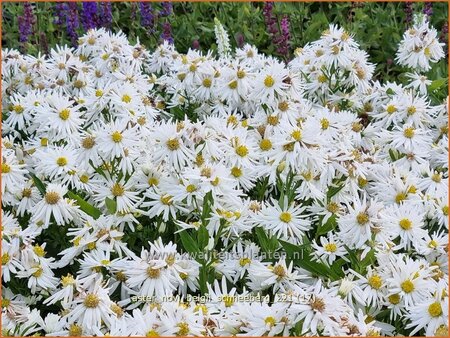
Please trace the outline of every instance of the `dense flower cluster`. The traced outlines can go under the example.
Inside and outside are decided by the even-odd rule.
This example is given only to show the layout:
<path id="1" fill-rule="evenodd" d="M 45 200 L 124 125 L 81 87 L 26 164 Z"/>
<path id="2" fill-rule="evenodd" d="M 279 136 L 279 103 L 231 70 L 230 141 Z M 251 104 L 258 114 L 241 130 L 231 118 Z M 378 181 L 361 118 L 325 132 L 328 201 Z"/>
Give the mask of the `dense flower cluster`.
<path id="1" fill-rule="evenodd" d="M 296 57 L 287 65 L 249 45 L 218 57 L 192 50 L 182 55 L 166 42 L 151 53 L 138 44 L 132 46 L 124 35 L 93 29 L 80 39 L 77 50 L 59 46 L 47 56 L 35 57 L 7 49 L 2 54 L 2 104 L 4 113 L 2 148 L 2 331 L 7 334 L 146 336 L 169 335 L 375 335 L 412 334 L 445 335 L 448 331 L 448 234 L 448 134 L 446 102 L 437 105 L 414 87 L 372 81 L 374 66 L 349 33 L 333 25 L 317 40 L 296 51 Z"/>

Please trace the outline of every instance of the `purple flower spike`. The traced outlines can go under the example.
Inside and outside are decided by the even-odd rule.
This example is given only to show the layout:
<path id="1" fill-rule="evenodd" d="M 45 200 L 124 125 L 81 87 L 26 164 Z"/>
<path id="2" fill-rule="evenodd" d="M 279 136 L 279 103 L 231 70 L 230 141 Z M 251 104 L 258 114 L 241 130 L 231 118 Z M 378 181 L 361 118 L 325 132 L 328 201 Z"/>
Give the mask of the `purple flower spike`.
<path id="1" fill-rule="evenodd" d="M 431 2 L 425 2 L 424 6 L 423 13 L 427 16 L 428 20 L 430 19 L 433 13 L 433 3 Z"/>
<path id="2" fill-rule="evenodd" d="M 172 3 L 168 1 L 166 1 L 162 3 L 162 8 L 159 14 L 161 17 L 165 17 L 171 15 L 172 13 Z"/>
<path id="3" fill-rule="evenodd" d="M 111 2 L 107 1 L 109 2 L 104 2 L 100 3 L 99 23 L 100 26 L 103 27 L 107 28 L 111 27 L 112 23 L 112 9 Z"/>
<path id="4" fill-rule="evenodd" d="M 83 27 L 86 31 L 98 27 L 97 7 L 97 3 L 95 2 L 83 2 L 82 5 L 82 21 Z"/>
<path id="5" fill-rule="evenodd" d="M 172 29 L 171 24 L 167 21 L 162 24 L 163 31 L 161 35 L 161 38 L 166 41 L 167 41 L 171 44 L 175 43 L 174 42 L 174 40 L 172 36 Z"/>
<path id="6" fill-rule="evenodd" d="M 75 2 L 71 2 L 67 4 L 68 8 L 66 19 L 66 23 L 67 33 L 70 38 L 71 41 L 73 46 L 76 47 L 78 44 L 78 35 L 77 30 L 80 26 L 79 21 L 78 8 L 78 4 Z"/>
<path id="7" fill-rule="evenodd" d="M 288 56 L 289 52 L 289 43 L 290 39 L 289 24 L 289 19 L 287 15 L 283 16 L 283 17 L 280 23 L 280 31 L 278 25 L 278 21 L 277 17 L 273 14 L 273 10 L 274 2 L 265 2 L 263 9 L 263 13 L 268 33 L 272 36 L 272 42 L 277 48 L 277 52 L 286 57 Z"/>
<path id="8" fill-rule="evenodd" d="M 23 5 L 24 11 L 23 15 L 18 17 L 19 28 L 19 32 L 20 36 L 19 38 L 20 42 L 27 42 L 29 38 L 33 33 L 33 26 L 35 22 L 35 17 L 33 11 L 33 9 L 31 3 L 25 2 Z"/>
<path id="9" fill-rule="evenodd" d="M 405 16 L 405 22 L 407 26 L 410 26 L 413 20 L 413 3 L 411 2 L 405 2 L 405 10 L 404 8 Z"/>
<path id="10" fill-rule="evenodd" d="M 140 2 L 139 5 L 140 9 L 141 21 L 141 25 L 149 30 L 149 32 L 154 32 L 154 23 L 155 19 L 153 10 L 152 5 L 146 2 Z"/>
<path id="11" fill-rule="evenodd" d="M 59 26 L 63 26 L 65 22 L 66 14 L 66 8 L 67 8 L 66 4 L 61 2 L 57 2 L 56 4 L 55 2 L 54 12 L 55 18 L 54 23 Z"/>

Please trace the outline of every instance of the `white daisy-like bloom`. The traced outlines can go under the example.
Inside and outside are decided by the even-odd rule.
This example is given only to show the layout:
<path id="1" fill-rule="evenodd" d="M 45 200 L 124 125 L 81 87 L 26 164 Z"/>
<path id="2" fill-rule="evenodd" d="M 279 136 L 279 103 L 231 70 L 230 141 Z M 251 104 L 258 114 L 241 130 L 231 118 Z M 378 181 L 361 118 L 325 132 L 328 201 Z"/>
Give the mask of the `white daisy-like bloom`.
<path id="1" fill-rule="evenodd" d="M 138 295 L 152 297 L 154 296 L 159 299 L 164 296 L 171 295 L 176 288 L 177 283 L 175 278 L 167 268 L 167 264 L 165 260 L 157 259 L 152 258 L 149 252 L 143 249 L 142 249 L 140 257 L 135 257 L 129 268 L 124 272 L 127 276 L 127 285 L 131 288 L 136 289 Z"/>
<path id="2" fill-rule="evenodd" d="M 104 206 L 106 203 L 106 198 L 109 198 L 115 201 L 117 205 L 117 212 L 126 212 L 136 209 L 139 201 L 138 192 L 134 191 L 133 186 L 133 182 L 129 180 L 126 182 L 120 181 L 106 180 L 102 179 L 101 181 L 103 184 L 96 187 L 97 191 L 94 192 L 94 200 L 96 200 L 99 206 Z"/>
<path id="3" fill-rule="evenodd" d="M 383 226 L 389 235 L 393 240 L 400 236 L 400 244 L 396 247 L 409 249 L 413 244 L 414 246 L 426 235 L 426 231 L 423 228 L 425 224 L 424 221 L 425 214 L 418 205 L 413 207 L 403 204 L 399 205 L 395 204 L 380 212 L 380 222 L 382 222 Z"/>
<path id="4" fill-rule="evenodd" d="M 260 215 L 255 216 L 254 222 L 262 225 L 262 227 L 270 233 L 278 236 L 287 241 L 295 243 L 301 243 L 304 233 L 309 229 L 310 225 L 309 221 L 305 219 L 304 211 L 307 209 L 299 205 L 287 205 L 287 199 L 285 199 L 282 208 L 276 200 L 272 199 L 271 203 L 261 210 Z"/>
<path id="5" fill-rule="evenodd" d="M 15 156 L 14 152 L 10 151 L 6 151 L 2 148 L 1 178 L 2 177 L 1 189 L 2 195 L 4 194 L 7 189 L 11 192 L 15 187 L 24 185 L 25 180 L 25 176 L 24 176 L 27 172 L 25 164 L 20 164 Z"/>
<path id="6" fill-rule="evenodd" d="M 32 210 L 32 219 L 36 222 L 41 222 L 43 227 L 46 228 L 50 225 L 50 219 L 52 215 L 57 225 L 63 225 L 72 221 L 77 213 L 77 210 L 72 201 L 64 197 L 68 191 L 68 190 L 65 186 L 57 184 L 49 184 L 46 188 L 46 190 L 41 201 L 36 204 Z"/>
<path id="7" fill-rule="evenodd" d="M 407 316 L 410 321 L 405 328 L 412 329 L 411 334 L 412 336 L 424 327 L 426 336 L 439 336 L 443 330 L 448 326 L 448 296 L 443 295 L 440 297 L 430 298 L 411 307 Z"/>
<path id="8" fill-rule="evenodd" d="M 448 110 L 444 84 L 429 94 L 427 90 L 441 70 L 425 71 L 443 57 L 433 27 L 420 19 L 406 33 L 398 55 L 398 63 L 415 68 L 408 74 L 394 67 L 380 80 L 372 79 L 375 69 L 385 69 L 383 64 L 373 65 L 353 34 L 332 23 L 316 41 L 310 41 L 294 52 L 292 60 L 286 63 L 249 45 L 233 50 L 227 44 L 222 26 L 220 53 L 190 49 L 184 55 L 168 42 L 148 51 L 137 36 L 134 44 L 123 34 L 95 28 L 79 38 L 79 48 L 57 46 L 47 55 L 26 55 L 14 50 L 2 50 L 2 271 L 2 328 L 4 335 L 103 336 L 180 336 L 319 335 L 326 336 L 387 335 L 444 335 L 448 333 Z"/>
<path id="9" fill-rule="evenodd" d="M 180 124 L 167 122 L 169 123 L 163 123 L 159 126 L 155 128 L 152 134 L 152 138 L 155 142 L 153 155 L 156 164 L 167 161 L 169 165 L 173 165 L 175 169 L 179 170 L 195 158 L 192 149 L 186 146 L 186 142 L 184 139 L 184 129 Z"/>
<path id="10" fill-rule="evenodd" d="M 431 68 L 430 62 L 431 64 L 437 62 L 444 57 L 443 44 L 438 41 L 436 29 L 430 26 L 426 16 L 417 15 L 414 19 L 414 25 L 404 33 L 403 38 L 399 45 L 396 57 L 396 60 L 402 65 L 415 69 L 427 71 Z"/>
<path id="11" fill-rule="evenodd" d="M 330 265 L 339 257 L 345 256 L 348 253 L 344 246 L 335 236 L 331 231 L 327 237 L 321 236 L 320 239 L 320 245 L 314 241 L 312 242 L 312 246 L 315 250 L 313 253 L 317 260 L 321 261 L 322 260 L 326 262 Z"/>
<path id="12" fill-rule="evenodd" d="M 92 289 L 83 291 L 71 304 L 71 311 L 66 316 L 68 324 L 76 323 L 76 324 L 80 325 L 83 331 L 88 332 L 96 328 L 100 328 L 102 321 L 109 327 L 114 319 L 112 316 L 114 312 L 111 308 L 112 303 L 108 294 L 108 290 L 104 288 L 97 282 Z"/>
<path id="13" fill-rule="evenodd" d="M 291 261 L 288 267 L 284 258 L 278 261 L 275 265 L 269 265 L 256 260 L 249 268 L 248 271 L 249 286 L 254 290 L 262 290 L 267 288 L 273 286 L 275 293 L 278 289 L 284 292 L 291 289 L 296 285 L 303 285 L 303 283 L 299 281 L 307 276 L 300 275 L 298 271 L 293 269 L 293 264 Z"/>
<path id="14" fill-rule="evenodd" d="M 427 92 L 427 86 L 428 86 L 433 82 L 427 78 L 427 76 L 419 74 L 416 72 L 412 73 L 407 73 L 406 76 L 411 79 L 410 83 L 407 87 L 413 88 L 417 90 L 418 90 L 421 95 L 425 95 Z"/>

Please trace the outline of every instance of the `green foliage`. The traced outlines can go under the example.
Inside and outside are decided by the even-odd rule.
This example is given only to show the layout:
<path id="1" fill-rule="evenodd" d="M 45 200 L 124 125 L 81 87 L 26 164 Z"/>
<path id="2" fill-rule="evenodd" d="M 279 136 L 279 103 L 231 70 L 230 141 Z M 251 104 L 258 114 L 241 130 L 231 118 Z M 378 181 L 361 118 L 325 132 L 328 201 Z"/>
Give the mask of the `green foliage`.
<path id="1" fill-rule="evenodd" d="M 338 24 L 353 34 L 363 49 L 369 53 L 370 61 L 377 64 L 374 78 L 382 80 L 396 80 L 404 70 L 393 62 L 398 44 L 406 28 L 404 6 L 403 2 L 369 2 L 361 3 L 343 2 L 337 3 L 315 2 L 275 2 L 274 13 L 279 21 L 285 15 L 289 16 L 291 41 L 290 56 L 296 48 L 304 46 L 308 42 L 318 39 L 323 31 L 327 29 L 329 24 Z M 216 49 L 213 18 L 217 17 L 228 31 L 232 47 L 237 47 L 240 35 L 245 42 L 255 45 L 262 52 L 277 55 L 276 50 L 265 24 L 263 12 L 264 2 L 202 2 L 198 3 L 180 2 L 173 2 L 173 14 L 167 17 L 157 19 L 153 31 L 141 25 L 138 3 L 122 2 L 112 2 L 113 17 L 112 30 L 116 32 L 120 30 L 127 34 L 131 42 L 139 41 L 150 49 L 154 49 L 161 41 L 162 22 L 170 22 L 176 48 L 181 52 L 185 52 L 192 47 L 194 41 L 198 41 L 201 50 Z M 28 44 L 19 44 L 18 16 L 23 13 L 23 4 L 10 2 L 3 4 L 2 41 L 3 48 L 19 48 L 26 53 L 35 54 L 45 51 L 44 45 L 71 44 L 64 27 L 55 25 L 53 11 L 54 3 L 34 3 L 34 11 L 36 18 L 35 33 Z M 430 22 L 440 32 L 448 16 L 447 3 L 436 1 L 433 5 L 433 15 Z M 428 75 L 436 79 L 446 79 L 448 74 L 446 60 L 442 60 Z M 413 3 L 415 13 L 422 12 L 423 3 Z M 156 12 L 160 10 L 160 3 L 151 3 Z M 441 100 L 441 94 L 436 94 L 436 100 Z M 81 27 L 77 33 L 84 34 Z M 440 82 L 433 86 L 439 87 Z"/>

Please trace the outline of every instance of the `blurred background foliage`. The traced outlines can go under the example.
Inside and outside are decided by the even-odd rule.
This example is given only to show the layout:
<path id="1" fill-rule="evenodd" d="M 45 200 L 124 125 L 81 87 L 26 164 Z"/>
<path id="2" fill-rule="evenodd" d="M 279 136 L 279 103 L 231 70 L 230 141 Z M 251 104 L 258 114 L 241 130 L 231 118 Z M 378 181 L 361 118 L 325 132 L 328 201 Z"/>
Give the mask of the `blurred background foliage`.
<path id="1" fill-rule="evenodd" d="M 50 48 L 58 44 L 76 45 L 78 37 L 90 28 L 97 27 L 104 27 L 115 32 L 122 31 L 127 34 L 131 42 L 139 41 L 151 50 L 165 39 L 174 44 L 180 52 L 185 52 L 190 48 L 205 50 L 216 49 L 214 31 L 214 16 L 220 20 L 229 33 L 231 45 L 240 47 L 245 43 L 253 44 L 261 51 L 288 60 L 292 58 L 294 50 L 318 38 L 330 23 L 338 24 L 354 34 L 361 47 L 369 53 L 371 61 L 378 64 L 375 75 L 375 79 L 396 79 L 404 70 L 395 64 L 394 60 L 397 47 L 403 33 L 411 24 L 413 13 L 423 13 L 428 16 L 432 24 L 438 31 L 442 42 L 447 42 L 448 20 L 448 2 L 274 2 L 112 2 L 82 2 L 60 3 L 43 2 L 33 3 L 8 2 L 2 4 L 2 48 L 15 48 L 30 54 L 47 53 Z M 443 59 L 428 75 L 431 78 L 447 78 L 447 59 Z"/>

